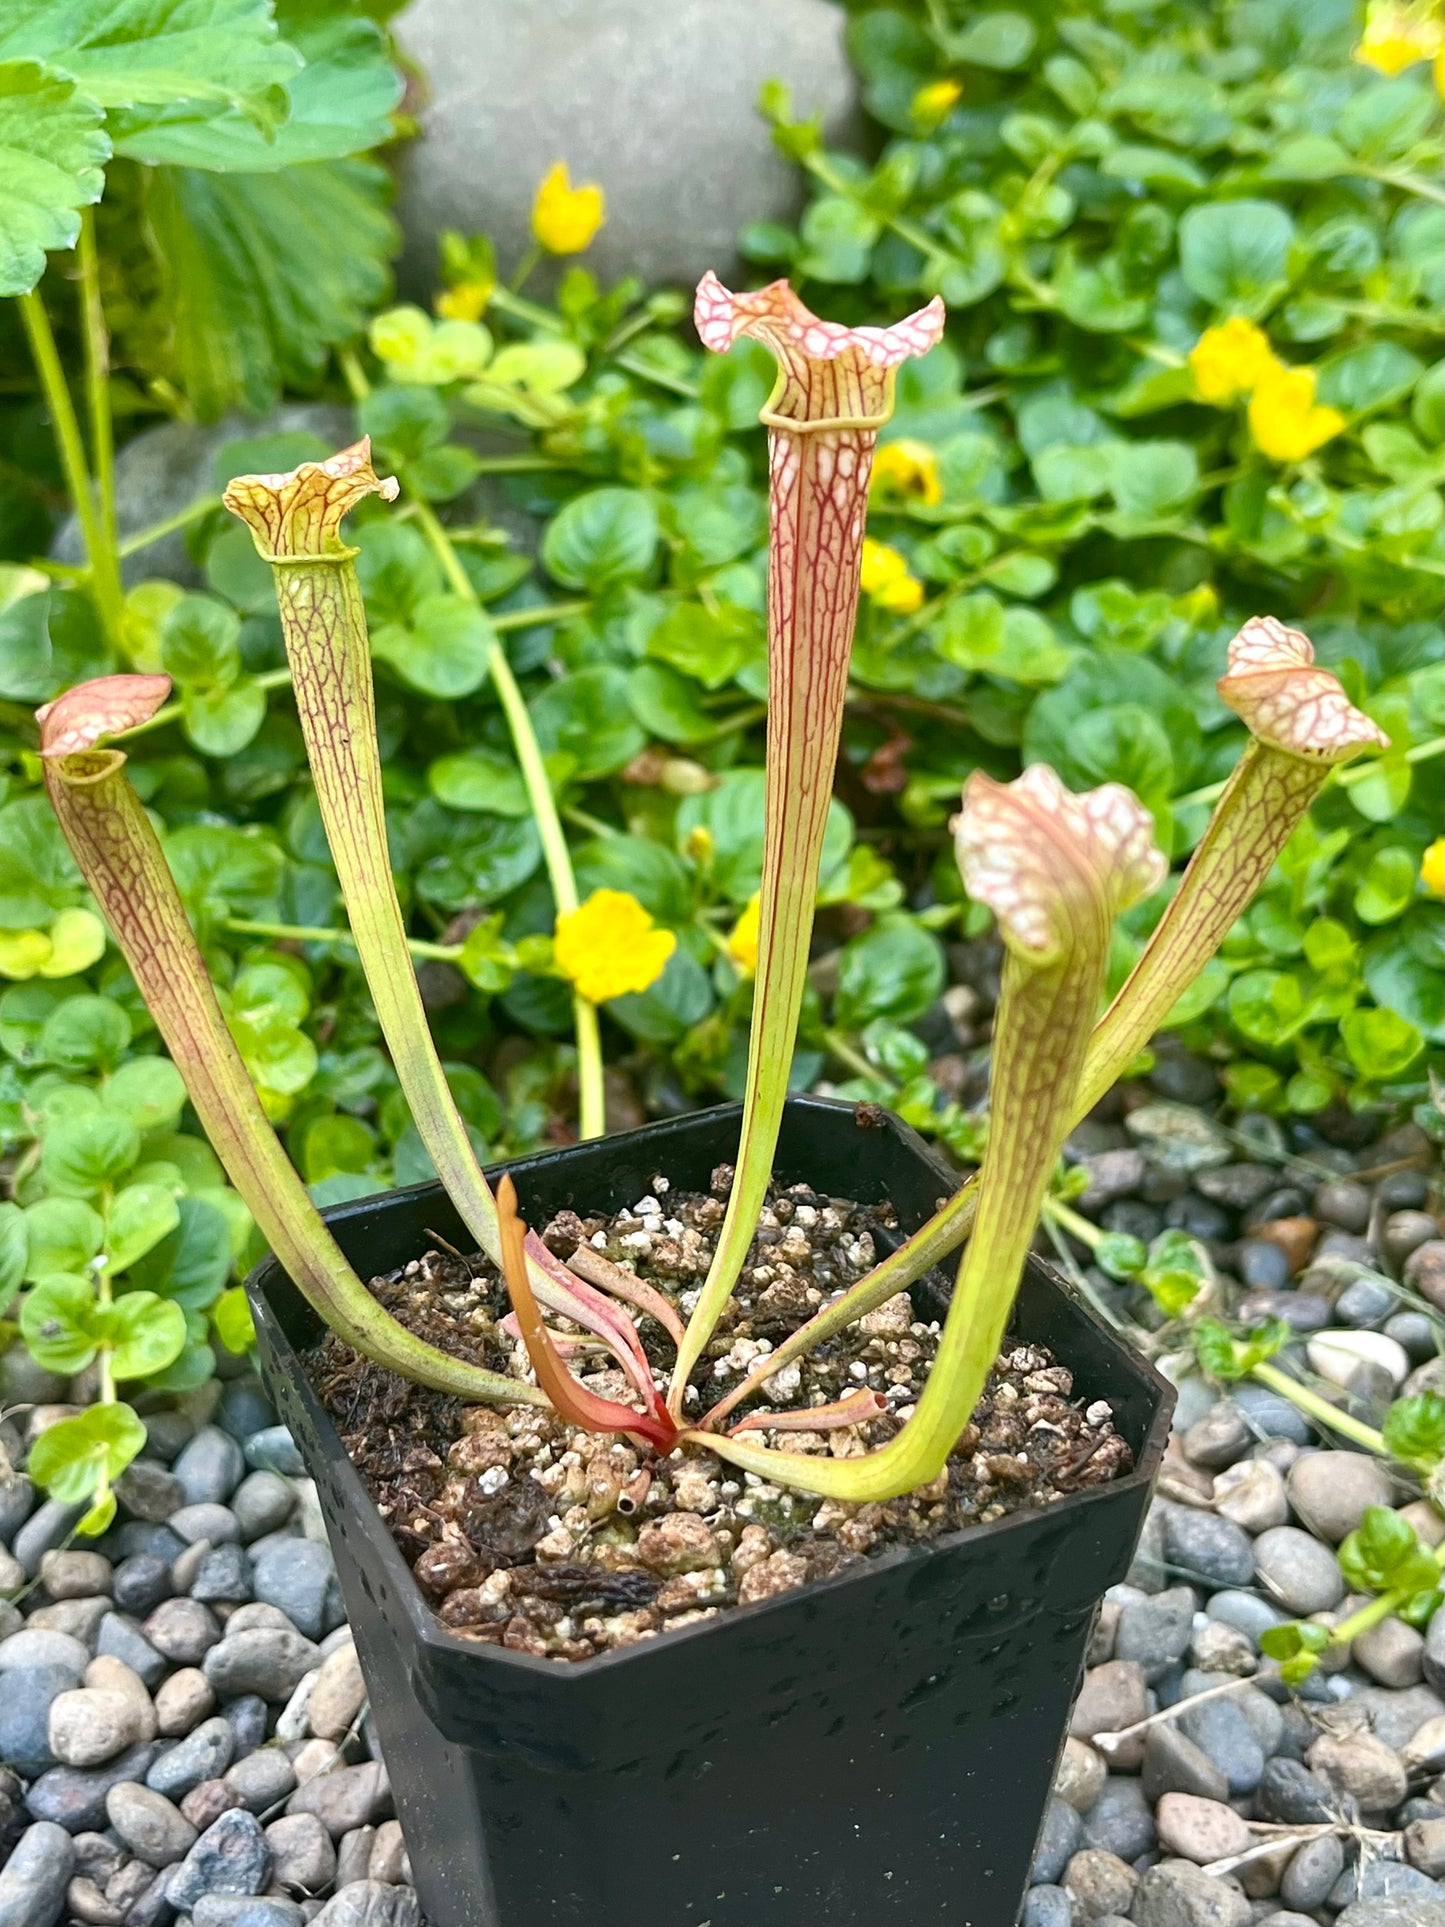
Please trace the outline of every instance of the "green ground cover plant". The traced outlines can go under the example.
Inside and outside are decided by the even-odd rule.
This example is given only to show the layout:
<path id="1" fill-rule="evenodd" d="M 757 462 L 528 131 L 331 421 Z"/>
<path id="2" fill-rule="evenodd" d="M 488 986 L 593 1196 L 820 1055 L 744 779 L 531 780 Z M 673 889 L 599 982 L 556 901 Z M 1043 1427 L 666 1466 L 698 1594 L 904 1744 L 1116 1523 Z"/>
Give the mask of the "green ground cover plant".
<path id="1" fill-rule="evenodd" d="M 345 403 L 402 494 L 353 518 L 374 656 L 391 862 L 441 1059 L 477 1155 L 505 1155 L 598 1123 L 604 1055 L 614 1122 L 743 1094 L 762 863 L 767 354 L 754 343 L 704 358 L 674 293 L 600 286 L 577 260 L 604 209 L 563 177 L 538 204 L 538 247 L 563 263 L 545 300 L 479 236 L 446 237 L 435 309 L 385 303 L 393 231 L 378 150 L 404 129 L 382 8 L 197 0 L 123 61 L 88 64 L 65 9 L 0 5 L 6 141 L 43 162 L 47 190 L 3 246 L 8 387 L 0 401 L 0 974 L 0 1131 L 14 1174 L 0 1259 L 12 1342 L 65 1319 L 16 1321 L 60 1238 L 185 1314 L 126 1354 L 98 1299 L 56 1371 L 143 1363 L 121 1390 L 199 1386 L 245 1321 L 227 1285 L 257 1240 L 209 1150 L 43 800 L 31 710 L 78 680 L 119 670 L 171 676 L 175 697 L 126 747 L 246 1066 L 299 1171 L 321 1203 L 431 1176 L 348 936 L 298 726 L 269 571 L 218 499 L 229 476 L 322 458 L 330 444 L 260 423 L 218 450 L 209 488 L 179 516 L 195 573 L 185 584 L 146 574 L 147 540 L 114 537 L 111 444 L 158 419 L 264 409 L 284 391 Z M 1252 907 L 1171 1020 L 1222 1072 L 1230 1101 L 1312 1128 L 1350 1110 L 1424 1108 L 1444 1037 L 1440 907 L 1442 288 L 1438 93 L 1425 60 L 1388 75 L 1355 57 L 1362 23 L 1351 7 L 1251 4 L 969 13 L 937 4 L 852 11 L 850 41 L 872 123 L 862 152 L 834 153 L 773 94 L 766 107 L 810 194 L 798 228 L 750 228 L 744 247 L 830 317 L 858 322 L 946 298 L 946 341 L 904 370 L 878 455 L 838 779 L 824 833 L 819 918 L 792 1078 L 888 1103 L 968 1163 L 981 1153 L 980 1084 L 944 1074 L 947 947 L 987 937 L 990 913 L 964 897 L 946 829 L 965 777 L 1049 761 L 1074 789 L 1122 781 L 1143 800 L 1178 876 L 1246 739 L 1215 691 L 1230 634 L 1257 608 L 1298 624 L 1392 744 L 1329 781 Z M 1117 988 L 1168 900 L 1170 882 L 1121 919 L 1109 972 Z M 87 563 L 57 564 L 50 541 L 68 506 L 80 508 Z"/>

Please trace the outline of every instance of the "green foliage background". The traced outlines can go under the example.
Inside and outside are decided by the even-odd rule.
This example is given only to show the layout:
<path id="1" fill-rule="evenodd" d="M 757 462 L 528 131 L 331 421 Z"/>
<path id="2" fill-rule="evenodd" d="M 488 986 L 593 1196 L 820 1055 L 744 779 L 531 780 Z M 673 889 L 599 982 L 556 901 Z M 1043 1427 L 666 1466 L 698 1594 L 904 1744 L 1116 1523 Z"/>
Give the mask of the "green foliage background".
<path id="1" fill-rule="evenodd" d="M 1395 745 L 1363 778 L 1334 783 L 1177 1019 L 1185 1044 L 1216 1061 L 1234 1106 L 1278 1113 L 1302 1147 L 1355 1111 L 1423 1104 L 1445 1034 L 1440 913 L 1418 876 L 1440 824 L 1442 307 L 1439 103 L 1425 65 L 1388 80 L 1352 61 L 1359 13 L 1331 0 L 982 11 L 933 3 L 852 11 L 848 38 L 872 119 L 866 153 L 830 152 L 776 93 L 765 106 L 808 191 L 798 227 L 751 226 L 744 251 L 836 319 L 882 320 L 940 291 L 951 310 L 947 343 L 902 374 L 891 438 L 934 450 L 941 499 L 880 499 L 869 530 L 901 551 L 927 595 L 905 618 L 865 602 L 823 881 L 818 952 L 794 1075 L 888 1102 L 965 1158 L 977 1147 L 976 1076 L 939 1007 L 951 946 L 986 935 L 986 917 L 962 899 L 945 826 L 967 772 L 1049 760 L 1072 786 L 1128 782 L 1182 862 L 1244 737 L 1213 692 L 1230 633 L 1257 611 L 1298 623 Z M 36 143 L 36 92 L 66 111 L 46 127 L 75 178 L 108 167 L 99 226 L 117 405 L 130 424 L 267 407 L 283 392 L 345 400 L 410 499 L 437 505 L 479 602 L 461 596 L 406 506 L 354 518 L 377 666 L 394 867 L 418 942 L 436 1031 L 479 1150 L 496 1157 L 566 1133 L 572 1102 L 569 997 L 549 968 L 550 891 L 485 658 L 504 637 L 563 805 L 581 886 L 630 889 L 680 940 L 661 982 L 606 1009 L 618 1117 L 687 1108 L 739 1090 L 750 994 L 725 945 L 758 880 L 761 835 L 766 356 L 702 357 L 676 297 L 567 272 L 553 307 L 496 288 L 482 323 L 384 312 L 393 229 L 377 147 L 394 132 L 398 86 L 382 25 L 345 1 L 192 0 L 206 28 L 171 87 L 106 88 L 21 31 L 33 8 L 0 4 L 0 143 Z M 150 1316 L 149 1389 L 197 1387 L 245 1322 L 226 1286 L 250 1236 L 113 950 L 101 952 L 82 887 L 38 789 L 31 709 L 75 680 L 125 665 L 171 673 L 178 706 L 132 753 L 245 1056 L 304 1176 L 326 1202 L 429 1176 L 348 946 L 287 690 L 268 573 L 208 492 L 187 520 L 200 590 L 132 573 L 122 646 L 106 638 L 74 572 L 42 564 L 65 500 L 39 397 L 21 378 L 0 403 L 0 972 L 0 1128 L 14 1199 L 0 1206 L 0 1303 L 55 1369 L 82 1370 L 106 1316 L 69 1287 L 105 1252 L 121 1298 L 144 1291 L 184 1317 Z M 1347 427 L 1308 461 L 1282 467 L 1253 449 L 1242 412 L 1198 402 L 1185 357 L 1204 328 L 1235 313 L 1258 320 L 1283 359 L 1311 365 Z M 263 424 L 220 449 L 209 485 L 331 451 Z M 73 365 L 76 303 L 57 254 L 42 293 Z M 31 254 L 71 238 L 64 198 L 31 219 Z M 1168 893 L 1132 912 L 1114 960 L 1121 976 Z M 489 277 L 487 246 L 452 240 L 449 278 Z M 949 78 L 963 91 L 936 126 L 920 91 Z"/>

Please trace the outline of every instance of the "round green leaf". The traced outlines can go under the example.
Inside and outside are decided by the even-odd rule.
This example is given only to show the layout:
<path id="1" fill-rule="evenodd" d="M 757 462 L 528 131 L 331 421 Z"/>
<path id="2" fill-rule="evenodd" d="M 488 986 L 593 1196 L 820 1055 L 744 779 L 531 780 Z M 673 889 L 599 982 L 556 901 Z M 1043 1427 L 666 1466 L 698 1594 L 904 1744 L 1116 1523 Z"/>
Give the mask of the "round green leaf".
<path id="1" fill-rule="evenodd" d="M 120 1065 L 106 1081 L 102 1094 L 105 1106 L 127 1117 L 142 1133 L 175 1125 L 186 1099 L 185 1085 L 178 1070 L 169 1059 L 152 1056 L 132 1058 Z"/>
<path id="2" fill-rule="evenodd" d="M 542 544 L 542 559 L 550 575 L 562 585 L 598 591 L 617 582 L 639 580 L 650 569 L 660 535 L 657 512 L 651 497 L 641 490 L 608 486 L 586 492 L 565 505 L 549 525 Z"/>
<path id="3" fill-rule="evenodd" d="M 1218 309 L 1253 311 L 1284 282 L 1295 227 L 1288 213 L 1276 203 L 1251 199 L 1238 199 L 1192 206 L 1181 219 L 1179 231 L 1180 266 L 1184 281 L 1194 293 Z"/>
<path id="4" fill-rule="evenodd" d="M 97 1108 L 91 1111 L 61 1116 L 48 1127 L 43 1144 L 41 1167 L 47 1181 L 56 1189 L 70 1195 L 89 1195 L 116 1181 L 135 1164 L 140 1148 L 140 1136 L 130 1119 L 117 1112 Z"/>
<path id="5" fill-rule="evenodd" d="M 85 1275 L 57 1274 L 42 1279 L 26 1293 L 21 1303 L 20 1328 L 31 1355 L 44 1369 L 68 1376 L 84 1369 L 92 1360 L 105 1334 L 104 1308 L 98 1304 L 93 1281 Z"/>
<path id="6" fill-rule="evenodd" d="M 111 1273 L 122 1273 L 175 1230 L 179 1223 L 178 1201 L 171 1191 L 158 1183 L 134 1183 L 121 1190 L 112 1203 L 108 1217 L 106 1248 Z"/>
<path id="7" fill-rule="evenodd" d="M 105 1226 L 99 1214 L 78 1198 L 47 1197 L 24 1209 L 27 1249 L 25 1277 L 32 1281 L 57 1273 L 78 1273 L 101 1249 Z"/>
<path id="8" fill-rule="evenodd" d="M 109 1323 L 113 1370 L 118 1379 L 149 1378 L 170 1366 L 181 1354 L 187 1339 L 186 1315 L 179 1305 L 142 1290 L 124 1293 L 112 1307 Z"/>
<path id="9" fill-rule="evenodd" d="M 28 1474 L 54 1499 L 65 1504 L 77 1504 L 93 1494 L 103 1474 L 113 1482 L 142 1449 L 146 1441 L 146 1428 L 129 1406 L 122 1404 L 98 1404 L 45 1430 L 32 1446 L 27 1466 Z"/>
<path id="10" fill-rule="evenodd" d="M 107 997 L 80 993 L 59 1005 L 45 1024 L 39 1041 L 44 1058 L 67 1069 L 83 1069 L 116 1064 L 130 1042 L 132 1031 L 131 1020 L 121 1005 Z"/>

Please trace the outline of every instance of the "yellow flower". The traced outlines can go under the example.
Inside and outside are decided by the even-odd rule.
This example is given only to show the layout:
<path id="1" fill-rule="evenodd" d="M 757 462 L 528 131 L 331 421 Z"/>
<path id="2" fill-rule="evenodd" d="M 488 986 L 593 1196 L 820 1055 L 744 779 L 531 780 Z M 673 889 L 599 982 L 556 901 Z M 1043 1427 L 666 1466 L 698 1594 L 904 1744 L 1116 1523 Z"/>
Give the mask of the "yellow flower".
<path id="1" fill-rule="evenodd" d="M 445 319 L 472 322 L 479 321 L 486 311 L 492 292 L 492 285 L 487 282 L 468 280 L 457 283 L 437 294 L 434 305 L 437 315 Z"/>
<path id="2" fill-rule="evenodd" d="M 1254 322 L 1237 315 L 1203 333 L 1187 357 L 1199 399 L 1215 405 L 1226 405 L 1251 392 L 1262 377 L 1277 364 L 1266 335 Z"/>
<path id="3" fill-rule="evenodd" d="M 1288 367 L 1279 363 L 1260 379 L 1248 408 L 1248 423 L 1254 443 L 1266 457 L 1279 462 L 1295 462 L 1303 459 L 1342 431 L 1346 422 L 1338 409 L 1315 402 L 1315 373 L 1311 367 Z"/>
<path id="4" fill-rule="evenodd" d="M 1421 881 L 1427 893 L 1437 898 L 1445 898 L 1445 836 L 1437 839 L 1426 851 L 1422 859 L 1420 874 Z"/>
<path id="5" fill-rule="evenodd" d="M 1445 44 L 1445 30 L 1438 1 L 1402 5 L 1399 0 L 1376 0 L 1368 8 L 1364 35 L 1353 51 L 1355 61 L 1391 78 L 1422 60 L 1440 61 Z"/>
<path id="6" fill-rule="evenodd" d="M 866 537 L 862 549 L 860 585 L 864 594 L 877 606 L 893 614 L 907 615 L 917 610 L 924 599 L 924 585 L 910 574 L 906 560 L 900 552 L 888 545 Z"/>
<path id="7" fill-rule="evenodd" d="M 760 894 L 754 893 L 734 925 L 727 939 L 727 951 L 732 961 L 743 975 L 753 975 L 757 970 L 760 923 Z"/>
<path id="8" fill-rule="evenodd" d="M 649 913 L 631 893 L 598 888 L 577 909 L 557 918 L 554 949 L 555 965 L 585 999 L 595 1004 L 627 993 L 644 991 L 657 981 L 676 947 L 675 933 L 657 927 Z"/>
<path id="9" fill-rule="evenodd" d="M 911 104 L 911 112 L 914 122 L 923 129 L 930 130 L 940 125 L 963 94 L 962 84 L 955 79 L 945 78 L 924 86 L 914 94 Z"/>
<path id="10" fill-rule="evenodd" d="M 591 182 L 573 188 L 566 162 L 558 161 L 545 176 L 537 192 L 532 215 L 533 232 L 541 246 L 552 254 L 563 255 L 581 252 L 588 246 L 605 221 L 605 197 L 601 187 Z"/>
<path id="11" fill-rule="evenodd" d="M 881 445 L 875 455 L 870 482 L 870 494 L 900 498 L 915 498 L 926 506 L 936 505 L 943 497 L 935 452 L 926 444 L 906 438 Z"/>

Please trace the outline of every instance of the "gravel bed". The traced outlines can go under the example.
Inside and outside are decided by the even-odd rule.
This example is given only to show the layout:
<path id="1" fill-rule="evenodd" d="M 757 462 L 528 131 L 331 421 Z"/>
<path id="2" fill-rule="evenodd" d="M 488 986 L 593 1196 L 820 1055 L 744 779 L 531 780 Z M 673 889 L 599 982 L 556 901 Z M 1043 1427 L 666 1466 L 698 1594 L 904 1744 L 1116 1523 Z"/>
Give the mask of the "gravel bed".
<path id="1" fill-rule="evenodd" d="M 1152 1344 L 1180 1390 L 1173 1435 L 1133 1568 L 1102 1604 L 1020 1927 L 1445 1927 L 1445 1606 L 1422 1632 L 1391 1617 L 1291 1692 L 1257 1643 L 1268 1626 L 1313 1615 L 1337 1621 L 1366 1602 L 1348 1594 L 1336 1550 L 1370 1505 L 1398 1508 L 1432 1546 L 1445 1538 L 1440 1512 L 1406 1473 L 1313 1428 L 1293 1405 L 1256 1381 L 1222 1392 L 1198 1376 L 1165 1330 Z M 1150 1088 L 1126 1087 L 1074 1134 L 1069 1151 L 1089 1180 L 1076 1208 L 1102 1228 L 1149 1240 L 1172 1226 L 1199 1237 L 1213 1262 L 1209 1310 L 1250 1324 L 1281 1317 L 1296 1336 L 1274 1365 L 1347 1390 L 1350 1410 L 1376 1427 L 1396 1396 L 1444 1388 L 1445 1241 L 1442 1237 L 1438 1154 L 1414 1127 L 1360 1145 L 1360 1120 L 1340 1119 L 1330 1135 L 1251 1118 L 1230 1132 L 1179 1101 L 1209 1098 L 1209 1067 L 1179 1055 L 1164 1058 Z M 1068 1241 L 1082 1284 L 1119 1320 L 1158 1329 L 1165 1322 L 1144 1293 L 1090 1268 L 1084 1242 Z M 1182 1710 L 1119 1743 L 1098 1739 L 1170 1708 Z"/>
<path id="2" fill-rule="evenodd" d="M 38 1371 L 17 1348 L 0 1360 L 0 1445 L 10 1469 L 0 1493 L 0 1927 L 420 1927 L 420 1913 L 314 1493 L 289 1436 L 251 1376 L 209 1387 L 205 1423 L 171 1410 L 148 1416 L 148 1447 L 119 1482 L 120 1520 L 99 1542 L 71 1540 L 76 1510 L 40 1500 L 21 1471 L 28 1442 L 65 1396 L 66 1385 Z"/>
<path id="3" fill-rule="evenodd" d="M 0 1927 L 423 1927 L 314 1496 L 290 1441 L 252 1378 L 236 1377 L 178 1411 L 150 1414 L 148 1449 L 122 1480 L 120 1522 L 94 1546 L 69 1540 L 76 1511 L 38 1500 L 22 1470 L 28 1444 L 68 1391 L 13 1349 L 0 1360 L 0 1448 L 9 1464 L 0 1493 Z M 1285 1618 L 1352 1610 L 1335 1549 L 1369 1504 L 1397 1506 L 1431 1543 L 1445 1535 L 1438 1511 L 1406 1477 L 1316 1432 L 1291 1405 L 1257 1383 L 1223 1394 L 1186 1370 L 1166 1335 L 1153 1341 L 1181 1388 L 1174 1436 L 1133 1569 L 1102 1607 L 1019 1927 L 1445 1927 L 1445 1607 L 1423 1632 L 1389 1620 L 1293 1692 L 1258 1651 L 1259 1633 Z M 1104 1227 L 1145 1238 L 1174 1226 L 1200 1237 L 1213 1260 L 1215 1306 L 1229 1316 L 1286 1318 L 1298 1337 L 1287 1357 L 1347 1384 L 1355 1411 L 1373 1423 L 1400 1392 L 1440 1386 L 1445 1264 L 1437 1180 L 1424 1139 L 1411 1130 L 1353 1148 L 1316 1135 L 1290 1142 L 1269 1119 L 1230 1133 L 1180 1102 L 1209 1100 L 1207 1067 L 1174 1057 L 1083 1125 L 1070 1145 L 1089 1182 L 1076 1208 Z M 1161 1324 L 1139 1292 L 1094 1273 L 1075 1243 L 1084 1285 L 1120 1319 Z M 1228 1688 L 1114 1746 L 1098 1738 L 1215 1688 Z M 1205 1871 L 1266 1844 L 1273 1848 L 1224 1872 Z"/>

